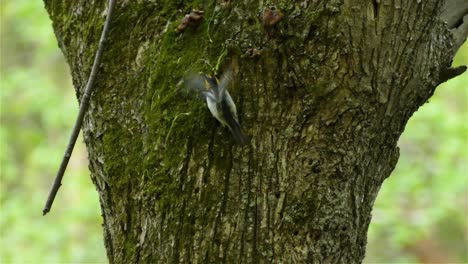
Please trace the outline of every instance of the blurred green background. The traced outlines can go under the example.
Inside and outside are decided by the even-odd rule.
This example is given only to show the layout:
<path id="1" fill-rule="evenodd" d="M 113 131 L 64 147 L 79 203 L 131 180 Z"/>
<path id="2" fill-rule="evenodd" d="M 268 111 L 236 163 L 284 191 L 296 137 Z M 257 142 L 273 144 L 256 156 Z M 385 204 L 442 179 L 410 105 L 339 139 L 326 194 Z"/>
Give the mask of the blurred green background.
<path id="1" fill-rule="evenodd" d="M 41 211 L 64 149 L 78 109 L 67 66 L 56 42 L 50 21 L 41 1 L 0 1 L 1 18 L 0 75 L 1 98 L 0 157 L 1 172 L 0 199 L 1 204 L 0 225 L 0 263 L 107 263 L 101 229 L 102 220 L 96 191 L 90 180 L 85 149 L 80 138 L 52 211 L 47 217 L 42 217 Z M 400 140 L 401 158 L 393 174 L 385 182 L 376 201 L 369 233 L 368 253 L 364 263 L 468 263 L 467 248 L 467 212 L 468 194 L 466 177 L 468 149 L 467 139 L 468 131 L 467 107 L 468 95 L 468 72 L 461 76 L 440 86 L 428 104 L 424 105 L 412 118 Z M 465 44 L 453 64 L 457 65 L 468 65 L 468 43 Z"/>

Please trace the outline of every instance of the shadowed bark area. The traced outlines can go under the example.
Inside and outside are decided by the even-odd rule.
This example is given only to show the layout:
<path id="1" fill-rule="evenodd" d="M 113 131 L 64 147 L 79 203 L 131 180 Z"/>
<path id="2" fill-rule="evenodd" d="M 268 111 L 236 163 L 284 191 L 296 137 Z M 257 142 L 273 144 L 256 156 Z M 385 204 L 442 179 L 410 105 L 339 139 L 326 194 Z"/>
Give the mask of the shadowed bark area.
<path id="1" fill-rule="evenodd" d="M 411 115 L 430 98 L 438 84 L 461 72 L 449 68 L 456 49 L 452 49 L 452 34 L 440 18 L 443 1 L 279 1 L 118 1 L 94 94 L 83 128 L 93 180 L 99 193 L 104 221 L 104 237 L 110 263 L 219 263 L 359 263 L 364 258 L 367 232 L 373 204 L 381 184 L 390 174 L 398 159 L 397 141 Z M 59 45 L 68 61 L 79 98 L 87 78 L 104 21 L 106 7 L 104 1 L 46 1 L 46 7 L 52 19 Z M 188 94 L 177 82 L 190 72 L 221 73 L 229 64 L 235 74 L 230 91 L 237 106 L 242 127 L 251 138 L 250 145 L 237 147 L 230 133 L 211 116 L 204 102 Z M 204 9 L 204 21 L 197 27 L 188 27 L 181 34 L 175 30 L 183 17 L 193 9 Z M 265 8 L 285 15 L 276 25 L 262 21 Z"/>

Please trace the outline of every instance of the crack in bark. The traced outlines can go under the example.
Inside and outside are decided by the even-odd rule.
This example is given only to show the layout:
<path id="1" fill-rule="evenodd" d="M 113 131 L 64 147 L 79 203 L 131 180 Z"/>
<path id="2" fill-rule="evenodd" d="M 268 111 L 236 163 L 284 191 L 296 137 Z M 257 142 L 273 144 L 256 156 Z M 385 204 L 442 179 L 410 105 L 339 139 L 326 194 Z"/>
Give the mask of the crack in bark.
<path id="1" fill-rule="evenodd" d="M 372 0 L 373 10 L 374 19 L 376 19 L 377 21 L 379 14 L 379 1 L 377 0 Z"/>

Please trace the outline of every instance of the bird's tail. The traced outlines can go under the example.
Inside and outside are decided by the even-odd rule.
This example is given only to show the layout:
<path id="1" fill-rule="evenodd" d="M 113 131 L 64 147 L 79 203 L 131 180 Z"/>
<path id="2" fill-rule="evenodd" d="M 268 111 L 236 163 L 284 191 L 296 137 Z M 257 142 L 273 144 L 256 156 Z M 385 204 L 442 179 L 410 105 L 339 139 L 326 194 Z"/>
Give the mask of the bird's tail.
<path id="1" fill-rule="evenodd" d="M 229 126 L 231 132 L 237 144 L 242 146 L 247 144 L 249 142 L 249 138 L 245 135 L 239 123 L 240 122 L 235 121 L 231 126 Z"/>

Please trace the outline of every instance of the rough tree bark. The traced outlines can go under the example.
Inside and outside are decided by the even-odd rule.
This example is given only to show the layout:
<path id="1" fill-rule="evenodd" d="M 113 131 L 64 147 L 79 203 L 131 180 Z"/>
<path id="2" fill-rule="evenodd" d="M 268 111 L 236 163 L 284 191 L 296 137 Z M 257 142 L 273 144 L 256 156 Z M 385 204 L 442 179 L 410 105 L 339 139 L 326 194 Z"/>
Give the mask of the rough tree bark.
<path id="1" fill-rule="evenodd" d="M 462 68 L 450 69 L 451 59 L 467 35 L 467 2 L 455 0 L 445 5 L 443 1 L 335 0 L 295 1 L 117 1 L 97 85 L 83 128 L 93 180 L 99 193 L 103 216 L 104 238 L 110 263 L 224 262 L 233 263 L 359 263 L 364 258 L 367 232 L 373 204 L 382 183 L 394 168 L 399 156 L 397 141 L 411 115 L 430 98 L 438 84 L 463 72 Z M 45 0 L 60 47 L 69 63 L 77 96 L 81 94 L 89 73 L 106 13 L 106 1 L 69 1 Z M 213 73 L 229 64 L 234 70 L 234 79 L 230 90 L 238 107 L 242 126 L 251 137 L 251 143 L 244 147 L 235 146 L 231 135 L 212 118 L 203 102 L 190 96 L 177 84 L 180 77 L 190 72 Z M 182 34 L 175 31 L 183 16 L 193 9 L 205 10 L 205 20 L 197 27 L 188 27 Z M 264 26 L 263 15 L 266 9 L 284 14 L 284 18 L 275 26 Z"/>

